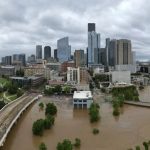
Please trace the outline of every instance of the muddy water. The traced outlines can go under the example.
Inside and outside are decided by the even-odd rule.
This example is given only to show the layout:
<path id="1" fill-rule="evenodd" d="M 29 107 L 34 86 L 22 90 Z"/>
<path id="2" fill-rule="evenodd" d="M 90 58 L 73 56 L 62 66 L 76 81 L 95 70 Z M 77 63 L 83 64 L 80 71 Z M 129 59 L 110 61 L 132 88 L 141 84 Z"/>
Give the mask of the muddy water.
<path id="1" fill-rule="evenodd" d="M 140 101 L 145 102 L 150 102 L 150 86 L 145 86 L 143 90 L 139 90 L 139 95 Z"/>
<path id="2" fill-rule="evenodd" d="M 101 119 L 99 123 L 92 125 L 89 123 L 88 112 L 85 110 L 77 110 L 73 111 L 72 107 L 70 105 L 70 99 L 67 99 L 62 102 L 57 101 L 56 103 L 58 107 L 58 113 L 56 118 L 54 127 L 50 130 L 45 131 L 43 137 L 37 137 L 32 135 L 32 125 L 34 121 L 40 118 L 44 118 L 44 111 L 40 111 L 38 106 L 38 102 L 31 106 L 25 113 L 18 122 L 9 135 L 3 149 L 6 150 L 38 150 L 38 146 L 41 142 L 45 142 L 48 147 L 48 150 L 55 150 L 57 143 L 65 138 L 69 138 L 73 141 L 77 137 L 81 139 L 82 143 L 81 150 L 127 150 L 127 149 L 140 144 L 145 140 L 150 140 L 150 109 L 131 106 L 126 105 L 121 111 L 122 113 L 119 118 L 114 118 L 112 115 L 112 106 L 108 103 L 102 103 L 100 111 L 101 115 Z M 100 131 L 99 135 L 93 135 L 92 130 L 95 127 L 99 129 Z M 50 98 L 41 98 L 45 102 L 50 101 Z M 56 98 L 53 99 L 57 100 Z"/>

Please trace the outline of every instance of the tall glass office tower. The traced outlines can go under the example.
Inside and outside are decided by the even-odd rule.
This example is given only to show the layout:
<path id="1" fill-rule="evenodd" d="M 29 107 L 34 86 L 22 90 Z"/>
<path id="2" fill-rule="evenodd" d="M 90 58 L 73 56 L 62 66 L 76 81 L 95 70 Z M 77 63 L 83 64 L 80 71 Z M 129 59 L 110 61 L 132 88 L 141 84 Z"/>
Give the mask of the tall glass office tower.
<path id="1" fill-rule="evenodd" d="M 64 38 L 58 40 L 57 43 L 57 56 L 59 60 L 59 62 L 62 62 L 70 60 L 71 54 L 71 46 L 69 44 L 69 38 L 68 37 L 64 37 Z"/>
<path id="2" fill-rule="evenodd" d="M 99 58 L 100 42 L 100 34 L 97 34 L 95 30 L 95 23 L 88 23 L 88 65 L 93 64 L 98 64 L 99 62 Z"/>

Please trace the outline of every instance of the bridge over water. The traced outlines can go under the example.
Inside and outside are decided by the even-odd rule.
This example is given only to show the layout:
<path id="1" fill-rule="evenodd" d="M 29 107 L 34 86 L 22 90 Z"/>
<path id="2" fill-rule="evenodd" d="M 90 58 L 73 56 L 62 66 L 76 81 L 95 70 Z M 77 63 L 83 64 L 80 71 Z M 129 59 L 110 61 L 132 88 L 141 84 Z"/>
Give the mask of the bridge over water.
<path id="1" fill-rule="evenodd" d="M 4 143 L 7 137 L 7 136 L 11 130 L 11 129 L 13 126 L 17 121 L 17 120 L 27 107 L 31 104 L 36 100 L 38 99 L 38 94 L 26 94 L 16 100 L 8 104 L 2 109 L 0 111 L 0 147 L 3 146 Z"/>

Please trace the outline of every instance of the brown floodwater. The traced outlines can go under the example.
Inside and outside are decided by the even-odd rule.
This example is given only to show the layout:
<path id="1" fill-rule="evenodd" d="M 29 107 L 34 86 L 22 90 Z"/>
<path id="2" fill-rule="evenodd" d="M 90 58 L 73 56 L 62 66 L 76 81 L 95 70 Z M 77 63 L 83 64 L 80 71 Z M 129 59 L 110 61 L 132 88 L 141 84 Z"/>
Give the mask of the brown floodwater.
<path id="1" fill-rule="evenodd" d="M 32 125 L 34 121 L 40 118 L 44 118 L 44 111 L 39 110 L 39 101 L 31 106 L 23 115 L 18 121 L 18 122 L 14 127 L 10 133 L 2 150 L 38 150 L 38 146 L 41 142 L 45 142 L 49 150 L 56 150 L 57 143 L 61 141 L 66 138 L 67 138 L 73 141 L 76 137 L 80 138 L 82 143 L 80 149 L 83 150 L 126 150 L 137 145 L 142 145 L 142 141 L 150 140 L 150 109 L 146 108 L 137 107 L 126 105 L 124 107 L 121 111 L 121 115 L 117 118 L 113 117 L 112 112 L 112 108 L 111 104 L 107 103 L 102 103 L 100 110 L 101 120 L 95 124 L 91 124 L 89 121 L 88 111 L 84 110 L 73 110 L 71 105 L 70 98 L 58 100 L 58 98 L 53 97 L 49 98 L 43 97 L 40 101 L 44 101 L 46 103 L 55 100 L 58 108 L 58 112 L 55 120 L 55 124 L 52 129 L 43 131 L 45 132 L 42 137 L 33 136 L 32 131 Z M 93 128 L 98 128 L 101 132 L 97 135 L 93 135 L 92 130 Z"/>

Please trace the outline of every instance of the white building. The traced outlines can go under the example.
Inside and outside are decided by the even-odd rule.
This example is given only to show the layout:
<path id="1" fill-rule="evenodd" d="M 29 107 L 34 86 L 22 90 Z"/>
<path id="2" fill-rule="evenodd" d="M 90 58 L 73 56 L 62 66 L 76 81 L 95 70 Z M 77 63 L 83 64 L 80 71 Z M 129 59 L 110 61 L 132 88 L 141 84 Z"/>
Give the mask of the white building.
<path id="1" fill-rule="evenodd" d="M 83 84 L 81 85 L 89 84 L 89 77 L 87 71 L 87 69 L 83 67 L 74 68 L 72 67 L 67 67 L 67 82 L 71 84 L 79 84 L 77 85 L 81 84 L 79 85 Z"/>
<path id="2" fill-rule="evenodd" d="M 130 71 L 113 71 L 112 73 L 111 71 L 112 77 L 112 83 L 122 83 L 131 84 L 131 75 Z"/>
<path id="3" fill-rule="evenodd" d="M 74 84 L 80 84 L 80 68 L 67 67 L 67 82 Z"/>
<path id="4" fill-rule="evenodd" d="M 136 73 L 136 64 L 132 65 L 134 64 L 128 64 L 124 65 L 116 65 L 115 68 L 116 71 L 130 71 L 132 73 Z"/>
<path id="5" fill-rule="evenodd" d="M 93 97 L 91 91 L 75 91 L 73 97 L 73 104 L 74 108 L 89 108 L 91 104 L 93 101 Z"/>

